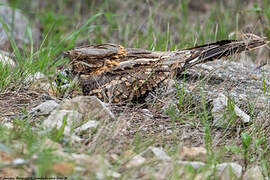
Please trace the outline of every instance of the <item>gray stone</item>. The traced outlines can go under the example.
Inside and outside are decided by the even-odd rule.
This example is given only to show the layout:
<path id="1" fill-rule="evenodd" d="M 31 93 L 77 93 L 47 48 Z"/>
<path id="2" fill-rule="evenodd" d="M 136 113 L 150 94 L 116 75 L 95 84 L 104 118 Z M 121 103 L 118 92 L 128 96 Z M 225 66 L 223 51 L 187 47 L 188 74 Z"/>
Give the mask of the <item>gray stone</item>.
<path id="1" fill-rule="evenodd" d="M 261 167 L 257 166 L 250 168 L 249 168 L 245 173 L 243 177 L 243 180 L 264 180 L 264 176 L 263 176 Z"/>
<path id="2" fill-rule="evenodd" d="M 169 161 L 172 159 L 167 155 L 168 154 L 161 149 L 162 148 L 153 147 L 149 147 L 150 151 L 151 150 L 158 160 Z"/>
<path id="3" fill-rule="evenodd" d="M 48 115 L 59 106 L 59 104 L 53 100 L 48 100 L 50 101 L 47 101 L 33 108 L 29 111 L 29 114 L 32 116 Z"/>
<path id="4" fill-rule="evenodd" d="M 228 99 L 223 93 L 220 93 L 217 98 L 213 100 L 213 107 L 212 112 L 214 119 L 214 124 L 219 125 L 221 125 L 227 122 L 222 122 L 223 114 L 226 113 L 227 109 L 227 105 Z M 241 119 L 243 123 L 247 123 L 250 122 L 250 116 L 248 115 L 244 112 L 237 106 L 235 104 L 234 109 L 234 110 L 237 116 Z"/>
<path id="5" fill-rule="evenodd" d="M 102 121 L 106 120 L 110 120 L 115 119 L 115 117 L 113 113 L 106 107 L 104 103 L 100 101 L 97 97 L 93 96 L 79 96 L 72 99 L 64 101 L 64 103 L 60 105 L 60 109 L 69 110 L 75 110 L 82 114 L 85 121 L 92 120 Z"/>
<path id="6" fill-rule="evenodd" d="M 58 129 L 62 126 L 64 118 L 66 117 L 67 123 L 65 127 L 64 132 L 63 134 L 67 136 L 71 136 L 71 131 L 77 127 L 81 122 L 82 124 L 82 114 L 76 111 L 68 110 L 54 110 L 46 120 L 44 120 L 43 125 L 43 126 L 51 129 L 55 127 Z"/>
<path id="7" fill-rule="evenodd" d="M 13 9 L 7 6 L 0 6 L 0 15 L 4 22 L 9 28 L 12 33 L 12 37 L 13 36 L 15 40 L 18 40 L 22 42 L 28 42 L 28 38 L 27 40 L 24 36 L 27 26 L 29 23 L 27 19 L 18 9 Z M 0 46 L 4 45 L 5 43 L 9 42 L 8 38 L 3 28 L 2 24 L 0 24 Z M 14 23 L 12 18 L 13 10 L 14 10 Z M 12 24 L 14 24 L 13 30 L 12 28 Z"/>
<path id="8" fill-rule="evenodd" d="M 7 128 L 10 129 L 14 128 L 13 123 L 11 122 L 6 122 L 8 121 L 4 122 L 5 123 L 1 122 L 4 124 L 0 124 Z"/>
<path id="9" fill-rule="evenodd" d="M 5 66 L 6 65 L 12 68 L 15 68 L 16 67 L 16 63 L 15 62 L 10 56 L 8 52 L 0 51 L 0 63 Z"/>
<path id="10" fill-rule="evenodd" d="M 146 162 L 146 159 L 140 155 L 138 155 L 134 156 L 126 165 L 126 168 L 134 168 L 140 166 Z"/>
<path id="11" fill-rule="evenodd" d="M 35 74 L 31 74 L 26 77 L 24 81 L 24 83 L 30 83 L 34 81 L 40 80 L 46 78 L 47 78 L 44 74 L 40 72 L 36 72 Z"/>
<path id="12" fill-rule="evenodd" d="M 96 129 L 99 123 L 98 121 L 91 120 L 87 122 L 74 130 L 74 133 L 79 134 L 83 133 L 87 131 L 91 131 L 91 129 Z"/>
<path id="13" fill-rule="evenodd" d="M 238 179 L 233 170 L 231 166 L 229 166 L 225 167 L 225 169 L 221 172 L 219 172 L 219 177 L 217 177 L 221 180 L 225 180 Z"/>
<path id="14" fill-rule="evenodd" d="M 15 41 L 19 47 L 24 43 L 29 43 L 29 40 L 25 35 L 27 28 L 30 24 L 27 18 L 23 15 L 19 9 L 13 8 L 3 5 L 1 6 L 0 7 L 0 16 L 8 27 L 12 37 L 13 37 Z M 7 50 L 10 45 L 8 37 L 1 23 L 0 24 L 0 48 L 3 49 Z M 38 41 L 40 37 L 40 32 L 37 28 L 33 27 L 32 28 L 32 34 L 34 42 Z"/>
<path id="15" fill-rule="evenodd" d="M 198 161 L 182 161 L 180 160 L 176 162 L 181 165 L 189 165 L 193 167 L 194 169 L 198 169 L 206 165 L 205 164 L 205 163 Z"/>
<path id="16" fill-rule="evenodd" d="M 96 172 L 96 178 L 99 180 L 100 179 L 101 180 L 109 178 L 112 178 L 117 179 L 121 177 L 121 173 L 120 175 L 119 173 L 114 171 L 108 170 L 106 174 L 103 173 L 105 172 L 98 171 L 100 172 Z"/>
<path id="17" fill-rule="evenodd" d="M 153 114 L 147 109 L 142 109 L 143 114 L 147 117 L 149 118 L 153 118 Z"/>
<path id="18" fill-rule="evenodd" d="M 217 163 L 216 168 L 218 172 L 218 175 L 221 176 L 223 172 L 224 173 L 226 170 L 226 169 L 231 167 L 231 169 L 234 175 L 236 175 L 237 178 L 240 178 L 242 174 L 242 166 L 236 163 L 230 162 L 232 163 L 224 163 L 218 164 Z"/>
<path id="19" fill-rule="evenodd" d="M 18 159 L 15 159 L 12 161 L 12 165 L 16 166 L 21 165 L 26 163 L 26 160 L 25 160 L 21 158 L 16 158 Z"/>
<path id="20" fill-rule="evenodd" d="M 218 100 L 218 96 L 220 93 L 232 98 L 237 108 L 235 109 L 239 120 L 245 122 L 252 121 L 248 113 L 251 112 L 253 116 L 253 120 L 255 121 L 263 119 L 266 120 L 268 116 L 270 108 L 270 98 L 267 98 L 270 94 L 269 90 L 265 92 L 265 88 L 270 87 L 270 71 L 267 65 L 262 68 L 257 68 L 257 65 L 248 63 L 243 64 L 236 62 L 220 60 L 215 60 L 215 61 L 197 65 L 187 70 L 180 76 L 176 79 L 179 86 L 184 80 L 184 94 L 187 100 L 194 105 L 201 104 L 203 96 L 205 98 L 206 102 L 207 111 L 212 111 L 212 105 Z M 175 88 L 166 90 L 167 93 L 163 93 L 164 85 L 159 86 L 161 87 L 155 89 L 147 98 L 149 103 L 155 102 L 157 99 L 164 104 L 164 110 L 173 109 L 170 107 L 177 107 L 174 109 L 178 110 L 177 105 L 179 102 L 179 98 Z M 224 122 L 221 118 L 223 113 L 217 110 L 226 110 L 225 104 L 221 102 L 220 104 L 222 108 L 218 109 L 219 105 L 213 109 L 215 122 L 221 119 L 221 126 Z M 175 111 L 175 114 L 180 115 L 182 114 L 179 112 Z M 252 113 L 250 110 L 252 106 Z M 164 87 L 167 87 L 166 83 Z"/>
<path id="21" fill-rule="evenodd" d="M 115 118 L 111 112 L 100 100 L 95 97 L 89 96 L 80 96 L 72 99 L 66 100 L 60 105 L 52 101 L 48 101 L 45 105 L 41 106 L 44 110 L 42 110 L 43 114 L 48 114 L 52 110 L 53 110 L 47 119 L 43 123 L 44 127 L 52 128 L 56 127 L 58 130 L 62 125 L 64 116 L 67 116 L 67 123 L 64 131 L 64 135 L 67 135 L 71 137 L 71 139 L 79 143 L 81 140 L 76 134 L 84 133 L 96 128 L 100 122 L 98 121 L 103 121 L 110 120 Z M 40 111 L 41 108 L 38 106 L 32 110 L 32 114 L 35 114 L 35 112 Z M 54 107 L 50 106 L 48 102 L 53 103 Z M 46 110 L 46 105 L 49 106 Z"/>
<path id="22" fill-rule="evenodd" d="M 240 178 L 242 174 L 242 166 L 236 163 L 232 163 L 234 162 L 230 163 L 225 163 L 217 164 L 215 168 L 215 166 L 211 166 L 211 169 L 216 169 L 219 177 L 220 176 L 221 176 L 223 172 L 224 172 L 226 168 L 231 168 L 232 171 L 234 175 L 238 178 Z M 183 165 L 191 165 L 194 169 L 198 169 L 206 165 L 205 164 L 205 163 L 198 161 L 183 161 L 179 160 L 178 163 L 178 164 Z"/>

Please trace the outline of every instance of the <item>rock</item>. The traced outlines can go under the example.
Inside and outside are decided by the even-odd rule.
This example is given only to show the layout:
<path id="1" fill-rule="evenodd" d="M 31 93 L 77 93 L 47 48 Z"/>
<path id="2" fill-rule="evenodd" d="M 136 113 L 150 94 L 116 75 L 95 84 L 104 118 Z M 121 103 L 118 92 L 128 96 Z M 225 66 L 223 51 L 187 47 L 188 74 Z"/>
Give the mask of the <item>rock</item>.
<path id="1" fill-rule="evenodd" d="M 169 129 L 167 130 L 166 131 L 166 135 L 168 135 L 172 134 L 173 131 Z"/>
<path id="2" fill-rule="evenodd" d="M 242 166 L 236 163 L 232 163 L 234 162 L 230 163 L 225 163 L 217 164 L 216 167 L 218 174 L 218 176 L 221 176 L 223 172 L 227 171 L 224 169 L 228 168 L 231 168 L 231 169 L 233 173 L 234 174 L 235 174 L 237 178 L 240 178 L 242 174 Z M 226 170 L 228 171 L 230 169 Z"/>
<path id="3" fill-rule="evenodd" d="M 113 171 L 108 171 L 107 176 L 114 178 L 120 178 L 121 176 L 122 175 L 117 172 Z"/>
<path id="4" fill-rule="evenodd" d="M 0 51 L 0 63 L 4 66 L 6 65 L 12 68 L 12 69 L 16 67 L 17 66 L 15 62 L 10 56 L 8 52 Z"/>
<path id="5" fill-rule="evenodd" d="M 256 64 L 243 64 L 230 61 L 217 60 L 212 62 L 208 62 L 204 64 L 199 64 L 185 71 L 181 76 L 177 77 L 177 83 L 181 84 L 185 76 L 184 93 L 191 103 L 196 107 L 201 104 L 202 96 L 205 98 L 207 111 L 212 111 L 212 105 L 217 103 L 213 101 L 218 99 L 216 95 L 220 94 L 227 95 L 232 98 L 238 108 L 235 109 L 239 116 L 237 119 L 244 122 L 250 122 L 251 119 L 248 113 L 253 114 L 253 121 L 261 120 L 266 121 L 267 119 L 267 112 L 269 112 L 270 104 L 269 91 L 264 92 L 270 84 L 268 80 L 270 77 L 270 71 L 268 67 L 263 70 L 256 70 Z M 178 110 L 177 105 L 179 102 L 179 98 L 175 88 L 170 91 L 166 94 L 159 92 L 165 87 L 161 86 L 160 88 L 155 89 L 151 96 L 155 96 L 161 100 L 166 108 L 170 110 L 170 106 L 177 107 L 174 109 Z M 224 125 L 224 121 L 218 122 L 222 117 L 223 113 L 227 109 L 223 102 L 222 104 L 221 112 L 215 110 L 215 106 L 212 114 L 216 123 Z M 180 115 L 180 112 L 175 111 L 174 114 Z M 262 114 L 260 113 L 266 111 L 266 113 Z M 252 106 L 252 113 L 250 110 Z M 265 86 L 263 85 L 265 80 Z M 240 108 L 240 114 L 238 111 Z"/>
<path id="6" fill-rule="evenodd" d="M 243 180 L 264 180 L 264 176 L 263 176 L 261 167 L 257 166 L 250 168 L 249 168 L 245 173 L 243 177 Z"/>
<path id="7" fill-rule="evenodd" d="M 25 35 L 26 30 L 30 23 L 29 22 L 27 18 L 23 15 L 19 9 L 12 8 L 4 5 L 0 6 L 0 16 L 8 27 L 11 34 L 17 44 L 17 46 L 21 47 L 23 43 L 29 43 L 29 40 Z M 11 47 L 10 44 L 8 37 L 1 23 L 0 24 L 0 49 L 7 50 Z M 34 42 L 38 41 L 39 40 L 40 32 L 37 28 L 32 27 L 33 37 Z"/>
<path id="8" fill-rule="evenodd" d="M 21 158 L 16 158 L 18 159 L 14 159 L 12 162 L 12 165 L 16 166 L 25 164 L 26 162 L 27 161 Z"/>
<path id="9" fill-rule="evenodd" d="M 48 115 L 55 109 L 59 106 L 59 104 L 53 100 L 48 100 L 50 101 L 47 101 L 33 108 L 29 111 L 29 114 L 32 116 L 39 116 L 44 115 L 42 116 L 46 115 L 44 116 Z"/>
<path id="10" fill-rule="evenodd" d="M 14 127 L 12 122 L 10 122 L 6 121 L 8 120 L 1 120 L 2 122 L 1 121 L 2 124 L 1 125 L 9 129 L 15 128 Z"/>
<path id="11" fill-rule="evenodd" d="M 46 77 L 43 73 L 39 72 L 34 73 L 36 74 L 31 74 L 26 77 L 24 81 L 26 83 L 30 83 L 34 81 L 42 79 L 46 79 Z"/>
<path id="12" fill-rule="evenodd" d="M 44 120 L 43 125 L 43 126 L 48 128 L 52 128 L 56 127 L 58 129 L 62 126 L 64 118 L 66 117 L 66 121 L 67 121 L 64 131 L 63 135 L 69 136 L 71 135 L 71 131 L 81 123 L 82 123 L 82 114 L 76 111 L 68 110 L 54 110 L 46 120 Z"/>
<path id="13" fill-rule="evenodd" d="M 236 175 L 231 166 L 229 166 L 225 167 L 225 169 L 221 172 L 219 172 L 219 176 L 220 180 L 236 179 L 238 179 Z"/>
<path id="14" fill-rule="evenodd" d="M 120 175 L 119 173 L 114 171 L 108 170 L 105 175 L 104 172 L 101 171 L 97 172 L 96 173 L 96 178 L 101 180 L 109 178 L 115 178 L 116 179 L 121 177 L 121 173 Z"/>
<path id="15" fill-rule="evenodd" d="M 140 155 L 138 155 L 134 156 L 126 165 L 126 168 L 134 168 L 140 166 L 145 163 L 146 159 L 144 158 Z"/>
<path id="16" fill-rule="evenodd" d="M 236 163 L 232 163 L 234 162 L 230 163 L 224 163 L 218 164 L 215 166 L 211 166 L 211 169 L 216 169 L 217 171 L 218 176 L 221 176 L 223 172 L 224 173 L 226 168 L 231 168 L 231 169 L 233 173 L 238 178 L 240 178 L 242 174 L 242 166 Z M 188 165 L 192 166 L 196 170 L 205 166 L 205 163 L 198 161 L 184 161 L 180 160 L 180 161 L 176 162 L 181 165 Z"/>
<path id="17" fill-rule="evenodd" d="M 58 108 L 51 112 L 50 116 L 43 122 L 43 126 L 50 128 L 57 127 L 58 130 L 62 125 L 64 116 L 67 116 L 67 123 L 64 131 L 64 135 L 69 135 L 75 142 L 80 142 L 81 140 L 76 134 L 79 134 L 97 127 L 100 122 L 98 121 L 104 121 L 116 118 L 111 112 L 100 100 L 95 97 L 89 96 L 80 96 L 69 100 L 65 100 L 61 105 L 57 106 Z M 74 135 L 69 133 L 74 130 Z"/>
<path id="18" fill-rule="evenodd" d="M 214 124 L 216 124 L 218 126 L 222 125 L 227 123 L 228 122 L 223 122 L 223 118 L 224 114 L 227 110 L 228 108 L 227 109 L 228 98 L 223 94 L 221 92 L 217 98 L 213 100 L 213 107 L 212 112 L 214 119 Z M 250 122 L 250 116 L 248 115 L 239 108 L 238 106 L 234 105 L 234 110 L 237 116 L 241 119 L 243 123 L 247 123 Z"/>
<path id="19" fill-rule="evenodd" d="M 96 129 L 99 123 L 98 121 L 91 120 L 81 126 L 75 129 L 74 132 L 76 134 L 81 134 L 87 131 L 88 133 L 92 128 L 93 130 Z"/>
<path id="20" fill-rule="evenodd" d="M 149 147 L 150 151 L 151 150 L 158 160 L 169 161 L 172 159 L 167 155 L 168 154 L 164 152 L 161 148 L 153 147 Z"/>
<path id="21" fill-rule="evenodd" d="M 189 165 L 193 167 L 194 169 L 198 169 L 206 165 L 205 164 L 205 163 L 197 161 L 184 161 L 180 160 L 176 162 L 181 165 Z"/>
<path id="22" fill-rule="evenodd" d="M 152 118 L 153 118 L 153 114 L 147 109 L 142 109 L 142 111 L 145 116 L 145 117 Z"/>
<path id="23" fill-rule="evenodd" d="M 0 15 L 2 18 L 5 24 L 7 25 L 15 40 L 25 43 L 28 43 L 28 39 L 24 37 L 27 26 L 29 23 L 26 17 L 17 9 L 12 9 L 11 7 L 5 6 L 0 6 Z M 0 26 L 0 40 L 1 38 L 0 45 L 2 48 L 5 44 L 9 43 L 9 40 L 6 34 L 2 25 L 1 23 Z M 14 21 L 12 18 L 13 17 L 12 15 L 14 11 Z M 11 27 L 12 29 L 12 24 L 14 24 L 14 26 L 12 30 Z"/>
<path id="24" fill-rule="evenodd" d="M 75 110 L 82 114 L 83 115 L 83 119 L 88 121 L 89 120 L 93 120 L 102 121 L 115 119 L 115 117 L 113 113 L 105 106 L 103 102 L 100 101 L 97 97 L 93 96 L 79 96 L 70 100 L 66 100 L 60 107 L 61 110 Z"/>
<path id="25" fill-rule="evenodd" d="M 205 148 L 203 147 L 190 147 L 182 146 L 184 147 L 180 148 L 180 156 L 182 160 L 193 160 L 198 159 L 196 160 L 204 161 L 206 160 L 206 156 L 207 152 Z"/>

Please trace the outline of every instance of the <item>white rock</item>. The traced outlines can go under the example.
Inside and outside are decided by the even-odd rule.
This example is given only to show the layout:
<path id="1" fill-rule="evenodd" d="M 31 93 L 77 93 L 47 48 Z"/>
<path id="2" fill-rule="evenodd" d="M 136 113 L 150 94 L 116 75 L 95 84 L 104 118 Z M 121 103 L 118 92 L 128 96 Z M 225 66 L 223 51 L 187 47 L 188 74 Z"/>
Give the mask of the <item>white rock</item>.
<path id="1" fill-rule="evenodd" d="M 12 125 L 14 124 L 10 122 L 6 122 L 2 124 L 0 124 L 9 129 L 11 129 L 15 126 Z"/>
<path id="2" fill-rule="evenodd" d="M 102 180 L 110 177 L 115 178 L 120 178 L 121 176 L 122 175 L 118 173 L 110 170 L 108 170 L 105 177 L 105 174 L 102 172 L 97 172 L 96 174 L 96 178 Z"/>
<path id="3" fill-rule="evenodd" d="M 27 27 L 29 23 L 28 19 L 21 13 L 21 11 L 16 8 L 12 8 L 4 5 L 1 5 L 0 8 L 0 17 L 2 18 L 4 22 L 9 28 L 11 30 L 12 25 L 13 27 L 13 31 L 11 31 L 12 35 L 12 36 L 16 41 L 28 43 L 29 42 L 28 38 L 25 37 L 25 32 Z M 1 22 L 0 24 L 0 46 L 1 46 L 5 44 L 10 41 L 9 40 L 7 35 L 5 32 L 4 27 L 3 29 Z"/>
<path id="4" fill-rule="evenodd" d="M 25 83 L 29 83 L 33 81 L 43 79 L 47 79 L 47 78 L 44 74 L 40 72 L 36 72 L 35 74 L 31 74 L 26 77 L 24 81 Z"/>
<path id="5" fill-rule="evenodd" d="M 217 171 L 219 177 L 225 169 L 229 167 L 231 167 L 233 172 L 237 177 L 238 178 L 240 178 L 242 174 L 242 166 L 236 163 L 230 162 L 232 163 L 225 163 L 217 164 L 216 167 L 216 169 L 215 166 L 211 166 L 212 169 L 214 169 L 218 170 Z M 194 169 L 198 169 L 206 165 L 205 164 L 205 163 L 198 161 L 180 161 L 182 160 L 178 161 L 178 164 L 183 165 L 191 165 Z"/>
<path id="6" fill-rule="evenodd" d="M 95 120 L 102 121 L 111 119 L 115 119 L 115 117 L 113 113 L 106 107 L 104 103 L 100 101 L 97 97 L 93 96 L 79 96 L 70 100 L 66 100 L 62 105 L 61 103 L 60 109 L 69 110 L 75 110 L 82 114 L 84 120 Z"/>
<path id="7" fill-rule="evenodd" d="M 159 160 L 169 161 L 172 159 L 167 155 L 168 154 L 164 152 L 161 148 L 153 147 L 149 147 L 149 148 L 154 154 L 157 158 Z"/>
<path id="8" fill-rule="evenodd" d="M 82 122 L 82 114 L 76 111 L 68 110 L 54 110 L 47 119 L 43 122 L 43 126 L 48 128 L 52 128 L 56 127 L 58 129 L 62 126 L 64 117 L 66 116 L 67 123 L 64 130 L 64 135 L 71 135 L 70 132 L 74 127 Z"/>
<path id="9" fill-rule="evenodd" d="M 168 129 L 167 131 L 166 129 L 166 134 L 168 135 L 172 134 L 172 130 Z"/>
<path id="10" fill-rule="evenodd" d="M 253 167 L 247 170 L 244 175 L 243 178 L 243 180 L 264 180 L 264 177 L 262 173 L 262 168 L 258 166 L 254 166 L 256 167 Z"/>
<path id="11" fill-rule="evenodd" d="M 16 158 L 18 159 L 14 159 L 12 162 L 13 165 L 18 166 L 16 165 L 21 165 L 27 162 L 25 160 L 21 158 Z"/>
<path id="12" fill-rule="evenodd" d="M 213 100 L 213 106 L 212 113 L 214 117 L 214 124 L 221 125 L 224 123 L 222 122 L 221 122 L 223 115 L 223 113 L 227 110 L 227 106 L 228 98 L 223 94 L 221 92 L 217 98 Z M 250 122 L 250 116 L 248 115 L 244 112 L 237 106 L 235 104 L 234 109 L 234 110 L 236 114 L 242 121 L 242 122 L 246 123 Z"/>
<path id="13" fill-rule="evenodd" d="M 248 115 L 238 107 L 236 105 L 235 107 L 235 111 L 236 115 L 240 117 L 244 123 L 246 123 L 250 122 L 250 116 Z"/>
<path id="14" fill-rule="evenodd" d="M 83 139 L 82 138 L 78 136 L 73 133 L 70 137 L 69 135 L 69 137 L 72 143 L 82 143 L 83 141 Z"/>
<path id="15" fill-rule="evenodd" d="M 44 115 L 48 115 L 59 106 L 59 104 L 53 100 L 48 100 L 50 101 L 47 101 L 31 109 L 29 112 L 30 115 L 35 116 Z"/>
<path id="16" fill-rule="evenodd" d="M 74 132 L 75 133 L 79 133 L 91 130 L 92 129 L 96 129 L 99 123 L 98 121 L 91 120 L 81 126 L 75 129 Z"/>
<path id="17" fill-rule="evenodd" d="M 121 176 L 122 175 L 117 172 L 109 170 L 107 173 L 107 176 L 114 178 L 120 178 Z"/>
<path id="18" fill-rule="evenodd" d="M 142 109 L 142 111 L 146 117 L 153 118 L 153 114 L 147 109 Z"/>
<path id="19" fill-rule="evenodd" d="M 16 66 L 16 64 L 14 60 L 8 56 L 8 53 L 3 51 L 0 51 L 0 60 L 1 64 L 5 66 L 6 65 L 12 67 L 10 68 L 15 68 Z"/>
<path id="20" fill-rule="evenodd" d="M 140 155 L 137 155 L 133 157 L 126 165 L 127 168 L 132 168 L 137 167 L 141 165 L 146 162 L 145 158 Z"/>
<path id="21" fill-rule="evenodd" d="M 225 169 L 226 168 L 230 167 L 229 166 L 231 167 L 233 172 L 237 177 L 238 178 L 240 178 L 242 174 L 242 166 L 236 163 L 230 162 L 232 163 L 225 163 L 217 164 L 216 167 L 217 170 L 219 175 L 221 175 L 221 174 Z"/>
<path id="22" fill-rule="evenodd" d="M 183 165 L 191 165 L 194 169 L 198 169 L 206 165 L 205 164 L 205 163 L 198 161 L 183 161 L 179 160 L 178 163 L 178 164 Z"/>

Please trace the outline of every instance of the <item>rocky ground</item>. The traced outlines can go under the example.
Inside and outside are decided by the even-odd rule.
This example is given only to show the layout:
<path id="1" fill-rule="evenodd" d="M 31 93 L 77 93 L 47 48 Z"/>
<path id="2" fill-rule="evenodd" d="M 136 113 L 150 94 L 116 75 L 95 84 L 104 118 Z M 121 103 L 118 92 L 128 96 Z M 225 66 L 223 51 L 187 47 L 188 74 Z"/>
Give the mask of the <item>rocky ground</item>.
<path id="1" fill-rule="evenodd" d="M 146 95 L 144 102 L 136 103 L 105 104 L 95 97 L 83 96 L 75 81 L 67 84 L 64 89 L 60 89 L 55 81 L 57 74 L 48 75 L 42 72 L 29 73 L 18 85 L 13 83 L 12 79 L 1 79 L 1 83 L 11 82 L 8 88 L 1 89 L 0 98 L 0 177 L 12 177 L 57 176 L 68 177 L 75 179 L 185 179 L 255 179 L 266 179 L 269 174 L 269 152 L 270 138 L 269 134 L 270 104 L 270 65 L 259 65 L 257 59 L 267 57 L 259 55 L 265 50 L 255 52 L 258 56 L 248 54 L 198 65 L 187 70 L 173 79 L 167 81 Z M 1 42 L 0 46 L 3 51 L 0 52 L 2 65 L 9 65 L 7 72 L 22 72 L 13 70 L 20 65 L 15 53 L 9 53 L 11 46 L 3 28 L 0 31 Z M 23 37 L 28 20 L 19 10 L 15 15 L 16 22 L 12 35 L 18 44 L 19 49 L 23 49 L 23 43 L 32 43 Z M 0 6 L 0 13 L 5 22 L 11 26 L 12 8 Z M 211 8 L 209 4 L 198 6 L 190 0 L 189 9 L 207 14 Z M 143 12 L 147 13 L 149 9 L 145 6 L 140 6 L 127 1 L 121 5 L 130 8 L 132 12 L 139 8 Z M 40 37 L 40 28 L 34 31 L 36 42 Z M 176 30 L 173 36 L 176 41 L 182 38 Z M 111 38 L 114 42 L 118 35 L 113 31 Z M 142 32 L 146 31 L 146 23 L 141 23 Z M 35 8 L 43 3 L 32 4 Z M 170 20 L 177 21 L 172 14 Z M 162 16 L 160 22 L 167 19 Z M 167 9 L 173 8 L 170 4 Z M 164 29 L 168 26 L 159 26 Z M 100 2 L 92 1 L 98 5 Z M 120 4 L 117 0 L 116 7 Z M 152 9 L 154 14 L 158 12 Z M 177 24 L 171 25 L 176 28 Z"/>

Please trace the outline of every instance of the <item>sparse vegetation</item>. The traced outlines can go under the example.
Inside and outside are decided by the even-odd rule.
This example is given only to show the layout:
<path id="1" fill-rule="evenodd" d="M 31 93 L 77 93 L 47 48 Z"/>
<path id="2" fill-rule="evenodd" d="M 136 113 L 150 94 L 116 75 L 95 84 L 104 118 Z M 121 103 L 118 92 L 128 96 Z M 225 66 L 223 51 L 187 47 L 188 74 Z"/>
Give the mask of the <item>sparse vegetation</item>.
<path id="1" fill-rule="evenodd" d="M 265 97 L 265 111 L 267 115 L 262 119 L 258 119 L 255 105 L 257 101 L 248 101 L 247 112 L 251 117 L 252 123 L 247 125 L 239 122 L 235 112 L 235 102 L 228 97 L 227 110 L 222 117 L 225 122 L 224 127 L 216 127 L 213 123 L 213 118 L 207 96 L 202 89 L 210 79 L 210 75 L 203 78 L 198 76 L 199 81 L 195 83 L 193 91 L 185 91 L 187 81 L 191 81 L 185 74 L 175 84 L 176 101 L 165 108 L 161 106 L 159 101 L 153 101 L 147 105 L 135 104 L 116 110 L 130 116 L 104 125 L 104 128 L 94 130 L 89 136 L 96 136 L 93 148 L 89 148 L 89 142 L 74 145 L 71 139 L 66 138 L 62 135 L 66 124 L 66 116 L 63 120 L 64 124 L 56 132 L 49 132 L 33 123 L 31 117 L 27 116 L 29 109 L 27 104 L 9 107 L 18 116 L 12 120 L 12 128 L 7 128 L 1 124 L 6 113 L 0 111 L 0 154 L 9 153 L 16 157 L 20 157 L 26 160 L 22 163 L 30 166 L 25 170 L 19 165 L 14 168 L 23 171 L 31 171 L 31 175 L 39 177 L 53 175 L 53 164 L 66 161 L 58 152 L 60 148 L 48 148 L 46 143 L 50 140 L 61 145 L 65 152 L 84 154 L 100 157 L 94 161 L 102 166 L 103 175 L 100 179 L 129 179 L 133 178 L 150 179 L 158 179 L 156 171 L 158 166 L 171 169 L 170 174 L 164 179 L 193 179 L 202 173 L 201 179 L 218 179 L 217 172 L 212 167 L 222 162 L 230 161 L 236 161 L 244 167 L 244 171 L 255 165 L 259 165 L 265 177 L 270 177 L 269 126 L 269 96 L 269 81 L 262 71 L 262 86 Z M 3 93 L 13 92 L 17 94 L 28 91 L 21 84 L 28 76 L 37 72 L 41 72 L 48 76 L 52 84 L 56 77 L 56 68 L 60 66 L 67 66 L 69 61 L 62 53 L 81 44 L 112 43 L 121 44 L 126 47 L 133 47 L 164 51 L 191 47 L 197 44 L 202 44 L 224 39 L 237 32 L 249 32 L 270 38 L 270 5 L 267 0 L 259 1 L 254 0 L 244 1 L 204 1 L 201 7 L 207 10 L 202 10 L 192 7 L 189 0 L 175 1 L 158 0 L 140 1 L 108 1 L 73 1 L 69 0 L 49 1 L 38 7 L 33 0 L 22 1 L 18 0 L 10 0 L 9 4 L 14 10 L 18 8 L 31 19 L 33 25 L 28 26 L 25 36 L 29 39 L 28 43 L 18 44 L 12 35 L 12 27 L 8 27 L 0 16 L 0 22 L 9 39 L 11 45 L 10 49 L 16 60 L 17 66 L 13 69 L 0 63 L 0 100 L 7 96 Z M 191 166 L 182 167 L 178 164 L 179 148 L 184 145 L 193 146 L 203 146 L 207 151 L 205 160 L 206 166 L 197 170 Z M 152 157 L 137 167 L 131 168 L 126 168 L 126 164 L 137 155 L 145 155 L 150 146 L 160 146 L 173 159 L 171 164 L 159 164 L 157 160 Z M 152 108 L 155 113 L 155 122 L 141 121 L 140 111 L 142 107 Z M 261 63 L 262 59 L 268 60 L 270 56 L 266 53 L 261 53 L 259 57 L 249 53 L 255 63 Z M 32 26 L 36 26 L 37 22 L 42 35 L 39 40 L 33 38 Z M 89 171 L 87 177 L 96 177 L 95 168 L 89 165 Z M 75 171 L 69 175 L 69 179 L 84 179 Z M 66 90 L 58 89 L 58 99 L 64 98 Z M 132 130 L 125 137 L 121 131 L 122 127 Z M 0 175 L 2 170 L 9 168 L 6 164 L 0 162 Z M 113 178 L 112 170 L 121 174 L 120 178 Z M 199 92 L 200 96 L 197 100 L 190 92 Z M 149 125 L 152 129 L 145 132 L 142 130 Z M 71 88 L 81 91 L 78 86 Z M 167 131 L 159 130 L 169 127 Z M 17 98 L 11 93 L 10 97 Z M 185 138 L 189 139 L 186 144 Z M 110 164 L 106 163 L 109 158 Z"/>

